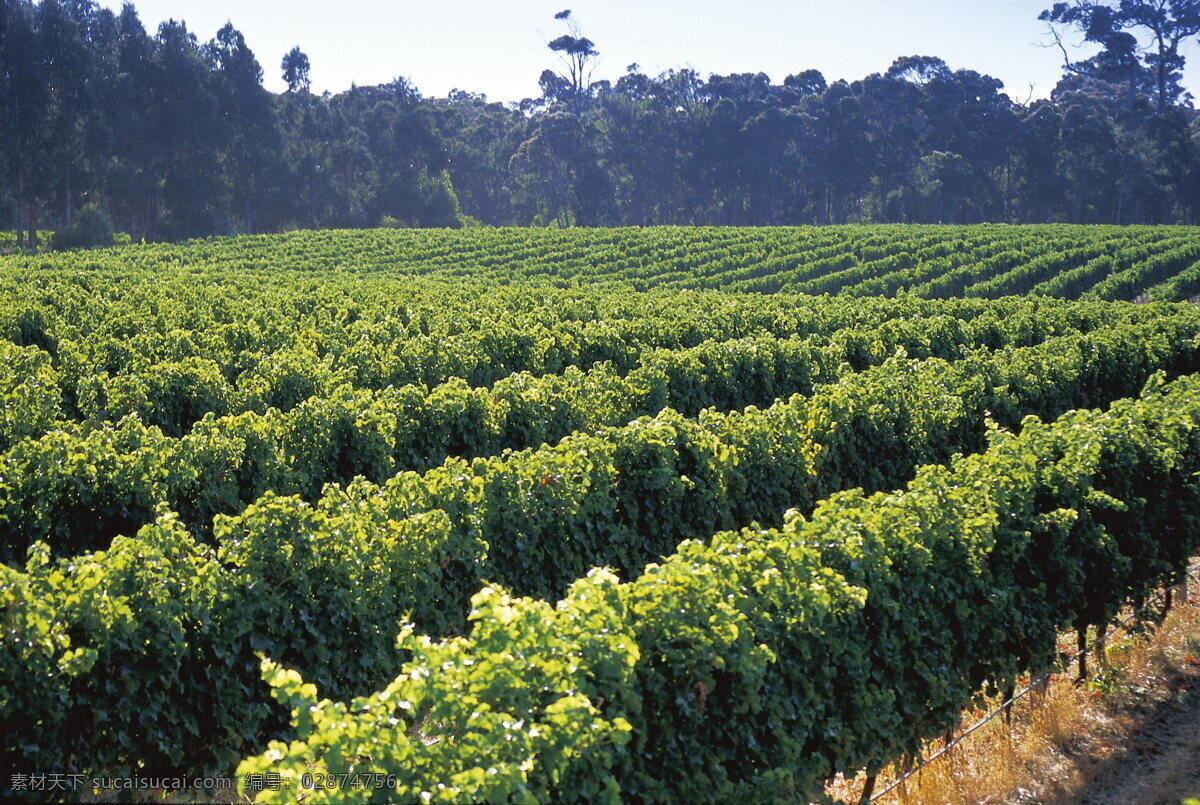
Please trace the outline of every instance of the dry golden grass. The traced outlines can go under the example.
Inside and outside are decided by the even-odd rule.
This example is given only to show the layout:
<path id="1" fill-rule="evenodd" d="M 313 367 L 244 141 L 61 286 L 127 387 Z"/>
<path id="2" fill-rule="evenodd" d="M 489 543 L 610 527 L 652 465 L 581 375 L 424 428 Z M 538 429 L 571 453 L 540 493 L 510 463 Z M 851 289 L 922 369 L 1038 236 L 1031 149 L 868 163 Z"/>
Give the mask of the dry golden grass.
<path id="1" fill-rule="evenodd" d="M 1132 624 L 1129 631 L 1111 633 L 1089 661 L 1090 680 L 1078 685 L 1072 674 L 1057 673 L 1012 706 L 1009 720 L 997 717 L 876 802 L 906 805 L 963 805 L 967 803 L 1137 803 L 1178 802 L 1200 776 L 1200 597 L 1193 581 L 1190 600 L 1178 594 L 1167 618 L 1159 625 Z M 835 782 L 828 792 L 842 802 L 856 802 L 864 780 Z M 894 766 L 879 776 L 875 789 L 879 793 L 902 775 Z M 964 713 L 963 725 L 969 725 L 1001 703 L 998 697 L 980 710 Z M 927 745 L 924 758 L 943 748 L 940 741 Z"/>

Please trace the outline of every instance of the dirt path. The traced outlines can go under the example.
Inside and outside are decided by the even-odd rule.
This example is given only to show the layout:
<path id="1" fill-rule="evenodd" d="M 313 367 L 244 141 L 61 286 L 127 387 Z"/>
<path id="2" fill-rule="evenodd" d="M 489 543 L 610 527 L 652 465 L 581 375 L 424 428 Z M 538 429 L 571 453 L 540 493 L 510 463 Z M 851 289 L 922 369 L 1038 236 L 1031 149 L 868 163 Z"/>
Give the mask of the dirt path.
<path id="1" fill-rule="evenodd" d="M 1106 759 L 1081 802 L 1091 805 L 1177 805 L 1184 796 L 1200 796 L 1200 667 L 1165 681 L 1162 688 L 1143 695 L 1145 700 L 1134 704 L 1128 717 L 1136 723 L 1135 731 L 1127 735 L 1126 745 Z"/>
<path id="2" fill-rule="evenodd" d="M 1084 688 L 1059 688 L 1047 713 L 1057 714 L 1048 723 L 1054 727 L 1036 734 L 1015 791 L 999 798 L 982 797 L 979 802 L 1003 802 L 1012 805 L 1178 805 L 1184 797 L 1200 798 L 1200 589 L 1193 585 L 1189 599 L 1145 639 L 1128 640 L 1113 635 L 1110 674 Z"/>

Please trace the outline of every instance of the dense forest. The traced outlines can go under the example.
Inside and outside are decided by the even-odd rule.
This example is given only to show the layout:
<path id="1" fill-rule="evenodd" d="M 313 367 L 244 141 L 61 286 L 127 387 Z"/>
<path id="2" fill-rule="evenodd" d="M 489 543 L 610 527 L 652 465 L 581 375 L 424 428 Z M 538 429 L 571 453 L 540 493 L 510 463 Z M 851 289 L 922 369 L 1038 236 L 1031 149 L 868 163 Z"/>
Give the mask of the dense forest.
<path id="1" fill-rule="evenodd" d="M 0 0 L 0 227 L 16 232 L 20 245 L 44 243 L 46 231 L 70 227 L 82 208 L 96 209 L 135 239 L 156 240 L 317 227 L 510 225 L 807 224 L 862 222 L 969 222 L 1195 223 L 1200 213 L 1200 119 L 1181 83 L 1181 45 L 1200 34 L 1198 0 L 1135 0 L 1059 3 L 1041 14 L 1058 43 L 1090 41 L 1096 56 L 1064 65 L 1063 77 L 1048 99 L 1016 102 L 997 79 L 926 56 L 899 57 L 885 73 L 830 84 L 818 70 L 802 70 L 776 83 L 763 72 L 707 76 L 686 68 L 651 77 L 632 64 L 617 80 L 591 80 L 598 49 L 567 10 L 555 16 L 565 33 L 550 42 L 540 96 L 505 105 L 459 90 L 444 98 L 426 98 L 407 80 L 318 96 L 310 90 L 308 57 L 297 47 L 279 65 L 289 89 L 277 95 L 263 88 L 263 67 L 232 23 L 204 43 L 181 21 L 168 21 L 149 34 L 132 4 L 115 13 L 88 0 Z"/>

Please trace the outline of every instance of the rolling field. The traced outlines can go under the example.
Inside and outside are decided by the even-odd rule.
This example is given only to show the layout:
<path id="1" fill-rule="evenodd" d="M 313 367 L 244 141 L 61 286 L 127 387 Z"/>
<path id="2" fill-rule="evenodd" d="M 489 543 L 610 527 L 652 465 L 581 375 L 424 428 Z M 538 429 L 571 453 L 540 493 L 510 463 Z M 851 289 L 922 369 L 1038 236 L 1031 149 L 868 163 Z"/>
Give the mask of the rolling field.
<path id="1" fill-rule="evenodd" d="M 1176 579 L 1200 543 L 1200 309 L 1200 236 L 1189 228 L 1043 225 L 315 232 L 0 258 L 0 658 L 0 754 L 13 771 L 103 774 L 280 774 L 266 801 L 416 801 L 807 801 L 836 773 L 871 772 L 951 728 L 974 695 L 1055 663 L 1058 630 L 1105 624 L 1119 608 Z"/>
<path id="2" fill-rule="evenodd" d="M 1100 300 L 1183 301 L 1200 294 L 1200 241 L 1192 227 L 1040 225 L 890 225 L 797 227 L 704 227 L 420 230 L 306 231 L 289 234 L 215 239 L 114 250 L 10 259 L 10 268 L 150 270 L 156 274 L 172 267 L 188 267 L 190 273 L 288 271 L 320 276 L 331 271 L 338 274 L 471 280 L 499 285 L 632 289 L 711 290 L 762 294 L 787 293 L 892 296 L 900 292 L 924 298 L 994 298 L 1011 295 Z"/>

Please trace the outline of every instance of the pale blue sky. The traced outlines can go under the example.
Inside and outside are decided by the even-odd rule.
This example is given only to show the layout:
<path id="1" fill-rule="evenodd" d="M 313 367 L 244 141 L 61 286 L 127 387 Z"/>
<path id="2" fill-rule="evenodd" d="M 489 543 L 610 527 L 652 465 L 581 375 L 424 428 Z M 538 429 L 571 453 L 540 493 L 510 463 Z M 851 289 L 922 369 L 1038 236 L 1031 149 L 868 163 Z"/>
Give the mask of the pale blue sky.
<path id="1" fill-rule="evenodd" d="M 692 67 L 702 74 L 764 71 L 775 81 L 809 68 L 820 69 L 829 80 L 856 79 L 885 69 L 898 55 L 939 55 L 954 68 L 969 68 L 1001 78 L 1014 101 L 1047 94 L 1061 75 L 1061 53 L 1052 47 L 1037 13 L 1053 0 L 717 0 L 654 2 L 647 0 L 342 0 L 333 4 L 295 0 L 143 0 L 134 4 L 151 33 L 164 18 L 184 19 L 201 40 L 209 40 L 227 19 L 243 32 L 264 69 L 266 87 L 282 90 L 279 65 L 283 54 L 296 44 L 310 56 L 314 90 L 338 92 L 351 86 L 384 83 L 399 75 L 409 77 L 424 95 L 443 96 L 454 88 L 486 93 L 492 100 L 511 101 L 539 94 L 536 79 L 544 68 L 557 66 L 545 43 L 565 31 L 552 15 L 568 6 L 602 55 L 594 78 L 617 79 L 633 61 L 651 75 L 669 68 Z M 1195 92 L 1200 86 L 1200 46 L 1194 42 L 1185 50 L 1190 62 L 1185 84 Z M 101 4 L 118 10 L 121 0 L 100 0 Z"/>

